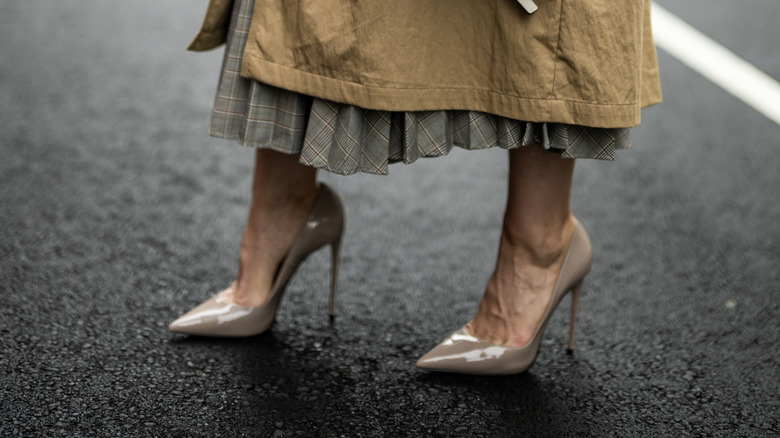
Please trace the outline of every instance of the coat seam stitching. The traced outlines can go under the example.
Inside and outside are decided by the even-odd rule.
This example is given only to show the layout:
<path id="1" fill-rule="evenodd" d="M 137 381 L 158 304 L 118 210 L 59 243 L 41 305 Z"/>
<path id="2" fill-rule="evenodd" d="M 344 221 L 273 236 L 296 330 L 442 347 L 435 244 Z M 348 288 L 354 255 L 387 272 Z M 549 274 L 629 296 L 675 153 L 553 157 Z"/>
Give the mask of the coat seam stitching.
<path id="1" fill-rule="evenodd" d="M 559 15 L 559 26 L 556 44 L 556 49 L 553 56 L 553 73 L 552 84 L 550 92 L 550 97 L 555 98 L 556 83 L 557 75 L 560 46 L 562 30 L 563 18 L 563 14 L 564 4 L 565 0 L 561 0 Z"/>
<path id="2" fill-rule="evenodd" d="M 251 54 L 258 63 L 265 63 L 285 69 L 288 69 L 306 76 L 310 75 L 321 80 L 328 81 L 335 81 L 343 84 L 366 88 L 370 90 L 416 91 L 433 91 L 456 90 L 461 90 L 481 92 L 513 98 L 541 101 L 548 101 L 552 102 L 556 101 L 576 103 L 599 106 L 634 106 L 637 102 L 621 103 L 608 103 L 558 98 L 553 96 L 543 97 L 534 97 L 511 94 L 488 89 L 460 87 L 434 87 L 416 88 L 388 87 L 376 86 L 348 81 L 329 76 L 325 76 L 297 69 L 293 67 L 278 63 L 266 59 L 255 57 L 253 52 Z"/>

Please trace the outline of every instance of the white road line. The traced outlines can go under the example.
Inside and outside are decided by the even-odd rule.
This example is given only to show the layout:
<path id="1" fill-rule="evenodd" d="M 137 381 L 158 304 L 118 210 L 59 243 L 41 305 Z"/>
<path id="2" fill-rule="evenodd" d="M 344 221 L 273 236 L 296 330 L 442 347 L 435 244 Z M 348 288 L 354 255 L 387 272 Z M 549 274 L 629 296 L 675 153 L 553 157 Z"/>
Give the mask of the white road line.
<path id="1" fill-rule="evenodd" d="M 657 46 L 687 65 L 699 73 L 757 110 L 776 123 L 780 124 L 780 84 L 775 80 L 683 21 L 654 2 L 652 6 L 652 19 L 654 38 Z"/>

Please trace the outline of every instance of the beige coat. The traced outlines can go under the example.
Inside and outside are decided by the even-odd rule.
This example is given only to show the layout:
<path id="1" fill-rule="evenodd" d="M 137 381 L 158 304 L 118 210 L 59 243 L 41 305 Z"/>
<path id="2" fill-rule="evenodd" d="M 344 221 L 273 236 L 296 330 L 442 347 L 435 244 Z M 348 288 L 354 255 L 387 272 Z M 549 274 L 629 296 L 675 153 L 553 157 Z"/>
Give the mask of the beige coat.
<path id="1" fill-rule="evenodd" d="M 597 127 L 629 127 L 640 123 L 640 108 L 661 101 L 656 56 L 650 26 L 650 0 L 535 0 L 540 9 L 529 16 L 515 0 L 256 0 L 250 33 L 242 63 L 242 76 L 294 91 L 365 108 L 398 111 L 452 109 L 477 110 L 525 121 L 569 123 Z M 211 0 L 203 26 L 189 49 L 205 51 L 224 42 L 232 0 Z"/>

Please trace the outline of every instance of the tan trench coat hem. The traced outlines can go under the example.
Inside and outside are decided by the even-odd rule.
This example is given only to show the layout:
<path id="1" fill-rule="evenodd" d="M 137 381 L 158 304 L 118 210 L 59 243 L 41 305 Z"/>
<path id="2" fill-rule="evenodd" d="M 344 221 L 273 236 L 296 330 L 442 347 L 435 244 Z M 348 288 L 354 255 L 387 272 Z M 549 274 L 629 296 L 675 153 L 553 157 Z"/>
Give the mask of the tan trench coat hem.
<path id="1" fill-rule="evenodd" d="M 226 41 L 226 37 L 229 27 L 230 17 L 233 5 L 233 0 L 210 0 L 207 11 L 202 24 L 200 30 L 188 47 L 188 50 L 197 51 L 206 51 L 217 47 Z"/>
<path id="2" fill-rule="evenodd" d="M 614 6 L 609 0 L 560 0 L 560 15 L 551 0 L 545 14 L 537 13 L 533 22 L 523 15 L 514 1 L 498 0 L 483 4 L 460 0 L 458 11 L 472 7 L 481 14 L 482 22 L 460 12 L 448 19 L 465 20 L 479 31 L 486 17 L 502 21 L 506 39 L 478 40 L 472 35 L 459 41 L 452 32 L 464 28 L 450 24 L 441 27 L 441 17 L 447 10 L 405 0 L 403 13 L 381 17 L 386 32 L 369 32 L 358 36 L 337 26 L 356 18 L 348 12 L 359 5 L 346 0 L 257 0 L 249 37 L 242 61 L 242 76 L 295 92 L 370 109 L 396 111 L 455 110 L 474 110 L 530 122 L 552 122 L 611 128 L 631 127 L 640 123 L 640 109 L 661 102 L 661 91 L 649 12 L 650 0 L 634 0 Z M 210 0 L 202 28 L 188 49 L 197 51 L 211 49 L 225 41 L 234 0 Z M 487 55 L 488 59 L 483 70 L 442 70 L 451 63 L 442 57 L 476 59 Z M 425 46 L 410 56 L 392 44 L 398 37 L 403 41 L 437 41 L 438 45 Z M 411 14 L 415 18 L 418 39 L 409 39 L 403 26 Z M 625 35 L 622 39 L 584 27 L 592 23 L 610 27 L 611 33 Z M 359 4 L 368 7 L 383 5 L 377 0 Z M 357 23 L 375 23 L 370 14 Z M 492 75 L 495 70 L 513 72 L 507 76 Z M 510 40 L 515 42 L 508 46 L 491 44 Z M 471 44 L 460 57 L 462 44 Z M 539 60 L 534 64 L 525 63 L 526 58 Z M 524 37 L 515 36 L 514 31 L 526 32 Z M 520 20 L 525 23 L 521 29 L 514 25 Z"/>
<path id="3" fill-rule="evenodd" d="M 253 57 L 253 51 L 245 51 L 244 57 L 254 58 L 249 62 L 242 62 L 241 76 L 256 78 L 267 84 L 328 100 L 376 110 L 400 111 L 468 110 L 485 112 L 522 121 L 563 123 L 606 128 L 637 126 L 640 119 L 639 108 L 634 103 L 620 104 L 602 104 L 550 98 L 529 98 L 493 92 L 489 90 L 428 88 L 382 88 L 353 83 L 309 73 Z M 414 102 L 414 107 L 410 109 L 409 102 Z"/>

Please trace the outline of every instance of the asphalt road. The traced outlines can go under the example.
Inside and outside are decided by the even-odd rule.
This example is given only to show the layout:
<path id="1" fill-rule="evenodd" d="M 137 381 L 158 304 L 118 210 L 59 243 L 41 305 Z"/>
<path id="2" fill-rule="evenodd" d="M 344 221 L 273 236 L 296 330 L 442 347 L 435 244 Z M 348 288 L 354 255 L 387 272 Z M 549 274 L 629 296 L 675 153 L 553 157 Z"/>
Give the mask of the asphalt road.
<path id="1" fill-rule="evenodd" d="M 414 370 L 415 359 L 471 317 L 494 262 L 505 190 L 506 158 L 504 151 L 454 152 L 448 157 L 391 167 L 389 177 L 322 175 L 343 197 L 348 212 L 337 320 L 331 325 L 327 319 L 327 253 L 313 255 L 294 278 L 272 331 L 246 340 L 191 339 L 166 332 L 168 322 L 231 281 L 248 197 L 252 151 L 206 136 L 221 53 L 193 54 L 183 50 L 199 25 L 206 1 L 27 0 L 0 5 L 0 436 L 316 436 L 322 437 L 483 436 L 779 436 L 778 271 L 780 264 L 780 127 L 665 54 L 660 53 L 665 104 L 645 110 L 642 125 L 633 131 L 634 148 L 619 153 L 617 163 L 579 162 L 575 178 L 573 209 L 591 233 L 596 257 L 581 300 L 575 355 L 565 356 L 566 306 L 553 318 L 534 367 L 523 375 L 499 378 L 440 375 Z M 693 2 L 659 2 L 776 79 L 780 78 L 777 0 Z"/>

